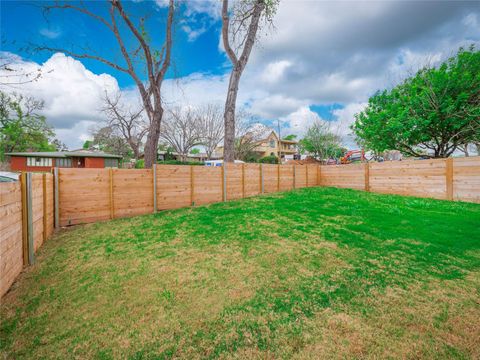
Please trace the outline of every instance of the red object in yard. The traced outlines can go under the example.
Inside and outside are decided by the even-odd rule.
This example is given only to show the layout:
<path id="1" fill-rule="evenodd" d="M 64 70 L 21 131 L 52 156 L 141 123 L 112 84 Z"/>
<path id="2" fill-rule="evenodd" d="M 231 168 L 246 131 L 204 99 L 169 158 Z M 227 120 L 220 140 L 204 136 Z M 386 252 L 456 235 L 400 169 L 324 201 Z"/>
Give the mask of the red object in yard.
<path id="1" fill-rule="evenodd" d="M 344 156 L 340 158 L 341 163 L 344 164 L 352 163 L 354 161 L 358 161 L 358 160 L 362 162 L 366 161 L 364 149 L 361 150 L 351 150 L 347 152 Z"/>

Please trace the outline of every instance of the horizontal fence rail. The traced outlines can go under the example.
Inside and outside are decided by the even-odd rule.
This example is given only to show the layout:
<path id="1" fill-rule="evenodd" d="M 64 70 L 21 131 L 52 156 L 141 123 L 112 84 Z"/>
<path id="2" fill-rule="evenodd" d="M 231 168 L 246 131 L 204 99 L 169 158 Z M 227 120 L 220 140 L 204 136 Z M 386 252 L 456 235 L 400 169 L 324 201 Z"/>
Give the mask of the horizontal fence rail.
<path id="1" fill-rule="evenodd" d="M 53 174 L 23 173 L 20 182 L 0 183 L 0 296 L 4 295 L 24 266 L 34 263 L 36 252 L 52 233 L 55 227 L 72 225 L 150 213 L 158 211 L 239 199 L 257 195 L 314 186 L 328 186 L 354 189 L 382 193 L 474 202 L 480 203 L 480 157 L 458 158 L 336 165 L 321 165 L 227 164 L 223 167 L 172 165 L 158 165 L 153 169 L 84 169 L 56 168 Z"/>

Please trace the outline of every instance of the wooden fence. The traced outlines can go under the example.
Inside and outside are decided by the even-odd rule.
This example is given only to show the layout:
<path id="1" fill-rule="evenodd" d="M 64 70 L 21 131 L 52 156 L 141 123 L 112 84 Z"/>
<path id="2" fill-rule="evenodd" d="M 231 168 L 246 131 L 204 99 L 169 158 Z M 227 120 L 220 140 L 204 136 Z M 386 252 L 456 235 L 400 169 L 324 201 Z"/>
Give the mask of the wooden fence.
<path id="1" fill-rule="evenodd" d="M 391 162 L 358 164 L 330 166 L 321 166 L 321 186 L 331 186 L 363 190 L 380 193 L 394 194 L 450 200 L 474 202 L 480 203 L 480 157 L 465 157 L 442 159 L 397 161 Z"/>
<path id="2" fill-rule="evenodd" d="M 7 291 L 15 279 L 22 270 L 24 265 L 32 264 L 35 260 L 35 253 L 53 232 L 54 223 L 53 178 L 52 174 L 26 173 L 21 176 L 21 182 L 0 183 L 0 297 Z"/>
<path id="3" fill-rule="evenodd" d="M 0 297 L 7 291 L 24 266 L 34 262 L 36 251 L 52 233 L 54 227 L 64 226 L 149 213 L 157 211 L 238 199 L 262 194 L 313 186 L 331 186 L 385 193 L 474 202 L 480 203 L 480 157 L 327 166 L 309 165 L 229 164 L 222 167 L 185 166 L 179 165 L 158 165 L 153 169 L 55 169 L 55 174 L 22 174 L 22 181 L 14 183 L 0 183 Z"/>
<path id="4" fill-rule="evenodd" d="M 212 203 L 243 198 L 261 194 L 287 190 L 309 186 L 318 186 L 319 167 L 315 165 L 301 166 L 297 165 L 249 164 L 228 164 L 224 167 L 184 166 L 180 165 L 158 165 L 153 169 L 58 169 L 58 226 L 64 226 L 148 213 L 158 210 L 164 210 Z"/>

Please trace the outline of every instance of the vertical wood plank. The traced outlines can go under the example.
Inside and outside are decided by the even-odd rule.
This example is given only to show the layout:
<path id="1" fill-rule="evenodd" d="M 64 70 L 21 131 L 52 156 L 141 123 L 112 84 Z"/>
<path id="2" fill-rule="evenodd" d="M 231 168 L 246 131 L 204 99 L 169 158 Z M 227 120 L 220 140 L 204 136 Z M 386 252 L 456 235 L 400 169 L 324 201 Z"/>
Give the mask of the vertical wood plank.
<path id="1" fill-rule="evenodd" d="M 59 203 L 59 168 L 55 166 L 54 171 L 54 228 L 57 229 L 59 228 L 59 218 L 60 214 Z"/>
<path id="2" fill-rule="evenodd" d="M 317 185 L 320 186 L 321 186 L 321 165 L 319 164 L 320 165 L 316 165 L 318 166 L 317 173 Z"/>
<path id="3" fill-rule="evenodd" d="M 296 166 L 294 163 L 293 168 L 293 189 L 297 188 L 296 187 Z"/>
<path id="4" fill-rule="evenodd" d="M 109 183 L 110 205 L 110 218 L 113 219 L 114 217 L 114 206 L 113 187 L 113 169 L 111 168 L 109 168 Z"/>
<path id="5" fill-rule="evenodd" d="M 260 186 L 261 192 L 263 195 L 264 191 L 264 179 L 263 168 L 263 164 L 260 164 Z"/>
<path id="6" fill-rule="evenodd" d="M 46 177 L 47 175 L 45 172 L 42 177 L 43 193 L 43 241 L 46 241 L 47 237 L 47 189 L 46 185 L 47 181 Z"/>
<path id="7" fill-rule="evenodd" d="M 153 180 L 153 213 L 156 213 L 157 211 L 157 174 L 157 164 L 153 164 L 152 170 L 153 170 L 152 174 Z"/>
<path id="8" fill-rule="evenodd" d="M 446 199 L 449 200 L 453 200 L 453 158 L 450 157 L 445 160 L 446 174 Z"/>
<path id="9" fill-rule="evenodd" d="M 245 163 L 243 163 L 242 166 L 242 197 L 245 198 Z"/>
<path id="10" fill-rule="evenodd" d="M 193 206 L 195 205 L 194 196 L 194 174 L 193 165 L 190 165 L 190 200 L 191 206 Z"/>
<path id="11" fill-rule="evenodd" d="M 30 265 L 34 264 L 35 260 L 34 251 L 33 220 L 32 201 L 32 173 L 26 173 L 26 185 L 27 221 L 27 231 L 28 237 L 27 235 L 28 240 L 27 244 L 28 244 L 27 248 L 28 256 L 28 264 Z"/>
<path id="12" fill-rule="evenodd" d="M 224 202 L 227 201 L 227 194 L 226 173 L 227 173 L 226 169 L 226 165 L 225 160 L 222 165 L 222 198 Z"/>
<path id="13" fill-rule="evenodd" d="M 370 171 L 370 167 L 368 162 L 366 162 L 364 166 L 365 166 L 365 191 L 369 192 L 370 190 L 370 174 L 369 176 Z"/>
<path id="14" fill-rule="evenodd" d="M 28 265 L 28 226 L 27 203 L 27 190 L 26 173 L 22 172 L 20 177 L 21 185 L 21 192 L 22 214 L 22 242 L 23 258 L 23 262 L 24 266 Z"/>
<path id="15" fill-rule="evenodd" d="M 306 187 L 310 186 L 309 185 L 308 178 L 308 164 L 305 164 L 306 181 Z"/>
<path id="16" fill-rule="evenodd" d="M 280 166 L 282 165 L 278 164 L 277 167 L 277 192 L 281 191 L 280 190 Z"/>

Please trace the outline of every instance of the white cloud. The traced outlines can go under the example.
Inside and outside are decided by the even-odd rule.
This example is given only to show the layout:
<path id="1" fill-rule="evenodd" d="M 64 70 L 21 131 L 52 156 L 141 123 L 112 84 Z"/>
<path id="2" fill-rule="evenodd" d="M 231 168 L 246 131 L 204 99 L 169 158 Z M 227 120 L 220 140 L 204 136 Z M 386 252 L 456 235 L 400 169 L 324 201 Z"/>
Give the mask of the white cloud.
<path id="1" fill-rule="evenodd" d="M 42 36 L 46 37 L 49 39 L 55 39 L 61 36 L 62 33 L 61 30 L 57 29 L 42 28 L 39 32 Z"/>
<path id="2" fill-rule="evenodd" d="M 303 106 L 286 116 L 279 119 L 285 128 L 284 129 L 285 134 L 293 134 L 303 136 L 308 128 L 317 121 L 323 121 L 319 115 L 315 112 L 311 111 L 309 107 Z"/>
<path id="3" fill-rule="evenodd" d="M 191 16 L 195 14 L 205 14 L 212 18 L 212 19 L 216 19 L 220 18 L 221 14 L 221 2 L 213 0 L 190 0 L 185 2 L 186 8 L 185 16 Z"/>
<path id="4" fill-rule="evenodd" d="M 282 61 L 278 61 L 270 63 L 266 66 L 264 73 L 262 75 L 262 80 L 265 82 L 273 84 L 276 83 L 281 80 L 285 72 L 292 64 L 290 61 L 286 60 L 280 60 Z"/>
<path id="5" fill-rule="evenodd" d="M 191 42 L 195 41 L 198 37 L 207 31 L 207 28 L 204 26 L 195 29 L 188 25 L 184 25 L 180 28 L 187 34 L 188 41 Z"/>
<path id="6" fill-rule="evenodd" d="M 284 116 L 291 113 L 295 111 L 301 107 L 308 105 L 308 100 L 301 100 L 294 98 L 289 98 L 278 94 L 268 96 L 262 96 L 258 98 L 253 100 L 251 104 L 250 109 L 253 113 L 263 118 L 268 119 L 273 119 Z"/>
<path id="7" fill-rule="evenodd" d="M 42 76 L 37 81 L 29 82 L 20 86 L 3 86 L 3 91 L 20 93 L 46 101 L 43 113 L 46 117 L 48 122 L 55 127 L 60 139 L 70 147 L 79 147 L 84 137 L 88 135 L 86 123 L 91 124 L 102 122 L 103 118 L 99 111 L 101 107 L 101 99 L 105 90 L 114 91 L 119 88 L 116 79 L 107 74 L 95 74 L 85 68 L 82 63 L 61 53 L 55 54 L 43 64 L 37 64 L 32 62 L 18 61 L 10 65 L 13 69 L 19 69 L 23 72 L 35 72 L 40 68 Z M 0 78 L 5 74 L 0 73 Z"/>
<path id="8" fill-rule="evenodd" d="M 332 112 L 335 117 L 335 121 L 330 122 L 334 128 L 334 132 L 341 137 L 343 144 L 348 147 L 353 148 L 357 147 L 355 143 L 354 135 L 350 127 L 355 121 L 355 115 L 365 109 L 367 102 L 361 102 L 359 103 L 351 103 L 341 109 L 337 109 Z"/>
<path id="9" fill-rule="evenodd" d="M 163 8 L 168 7 L 169 5 L 169 0 L 155 0 L 155 4 L 156 3 L 158 7 Z M 142 0 L 138 0 L 140 1 Z"/>

